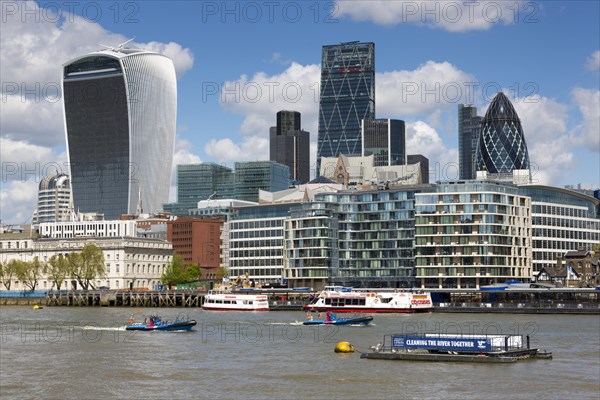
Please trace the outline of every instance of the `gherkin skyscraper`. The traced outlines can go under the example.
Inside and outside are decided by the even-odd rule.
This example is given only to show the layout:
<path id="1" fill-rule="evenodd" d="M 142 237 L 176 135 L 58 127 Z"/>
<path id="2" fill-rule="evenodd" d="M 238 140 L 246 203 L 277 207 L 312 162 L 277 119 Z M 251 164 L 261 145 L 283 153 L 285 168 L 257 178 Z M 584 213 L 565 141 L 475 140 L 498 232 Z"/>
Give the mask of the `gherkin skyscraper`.
<path id="1" fill-rule="evenodd" d="M 481 131 L 478 142 L 476 160 L 476 170 L 491 173 L 510 173 L 514 170 L 530 170 L 529 156 L 520 120 L 512 104 L 505 94 L 500 92 L 493 99 L 481 123 Z"/>

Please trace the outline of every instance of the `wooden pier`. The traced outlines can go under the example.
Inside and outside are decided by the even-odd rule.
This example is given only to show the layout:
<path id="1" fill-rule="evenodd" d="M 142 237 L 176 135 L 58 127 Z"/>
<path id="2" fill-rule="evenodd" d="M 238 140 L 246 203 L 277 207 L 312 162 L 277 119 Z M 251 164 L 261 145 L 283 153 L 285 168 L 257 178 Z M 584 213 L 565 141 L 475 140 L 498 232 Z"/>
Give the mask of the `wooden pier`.
<path id="1" fill-rule="evenodd" d="M 87 291 L 51 291 L 46 294 L 45 303 L 48 306 L 100 306 L 135 307 L 200 307 L 202 303 L 204 293 L 195 291 L 114 291 L 91 290 Z"/>

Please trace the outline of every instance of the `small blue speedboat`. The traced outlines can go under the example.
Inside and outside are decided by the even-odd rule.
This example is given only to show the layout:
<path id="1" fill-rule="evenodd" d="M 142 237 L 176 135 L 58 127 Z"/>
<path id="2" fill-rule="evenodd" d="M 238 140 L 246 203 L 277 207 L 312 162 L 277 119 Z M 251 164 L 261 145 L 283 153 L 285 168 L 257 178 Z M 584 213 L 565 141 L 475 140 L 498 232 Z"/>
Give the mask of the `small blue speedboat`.
<path id="1" fill-rule="evenodd" d="M 309 314 L 307 314 L 307 320 L 303 322 L 303 325 L 367 325 L 373 320 L 373 316 L 367 316 L 348 318 L 337 318 L 335 314 L 327 311 L 326 315 L 326 319 L 315 319 Z"/>
<path id="2" fill-rule="evenodd" d="M 158 316 L 151 316 L 150 318 L 146 318 L 144 322 L 135 323 L 132 318 L 130 321 L 130 325 L 126 326 L 125 330 L 140 331 L 188 331 L 197 324 L 195 320 L 186 320 L 164 321 Z"/>

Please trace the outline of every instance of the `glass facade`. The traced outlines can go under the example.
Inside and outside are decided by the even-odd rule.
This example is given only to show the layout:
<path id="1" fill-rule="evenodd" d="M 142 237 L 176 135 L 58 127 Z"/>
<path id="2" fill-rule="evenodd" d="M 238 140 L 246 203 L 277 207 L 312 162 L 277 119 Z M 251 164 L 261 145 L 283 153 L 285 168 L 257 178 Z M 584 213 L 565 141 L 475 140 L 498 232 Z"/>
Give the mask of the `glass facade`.
<path id="1" fill-rule="evenodd" d="M 77 211 L 103 213 L 106 219 L 116 219 L 122 214 L 134 214 L 140 201 L 145 212 L 159 212 L 168 198 L 175 132 L 176 116 L 176 82 L 175 71 L 172 61 L 163 55 L 142 50 L 120 49 L 103 51 L 79 57 L 65 64 L 63 78 L 64 111 L 74 207 Z"/>
<path id="2" fill-rule="evenodd" d="M 189 215 L 189 209 L 196 209 L 200 200 L 213 199 L 224 199 L 233 198 L 234 194 L 234 174 L 232 169 L 224 166 L 212 163 L 203 163 L 199 164 L 191 164 L 177 165 L 177 203 L 164 204 L 163 209 L 170 212 L 175 215 Z"/>
<path id="3" fill-rule="evenodd" d="M 288 166 L 291 174 L 291 180 L 298 183 L 307 183 L 310 179 L 310 133 L 305 131 L 301 130 L 301 113 L 294 111 L 279 111 L 277 114 L 277 127 L 270 129 L 270 160 Z"/>
<path id="4" fill-rule="evenodd" d="M 366 119 L 362 121 L 362 156 L 374 155 L 374 166 L 382 166 L 405 165 L 407 156 L 406 153 L 406 143 L 405 122 L 401 120 L 389 119 Z"/>
<path id="5" fill-rule="evenodd" d="M 515 170 L 530 170 L 530 165 L 528 152 L 520 120 L 513 106 L 504 93 L 500 92 L 493 99 L 481 123 L 482 128 L 477 147 L 476 162 L 476 171 L 484 171 L 495 174 L 502 174 L 511 173 Z"/>
<path id="6" fill-rule="evenodd" d="M 325 45 L 322 49 L 321 78 L 319 112 L 319 126 L 317 148 L 317 171 L 320 171 L 320 157 L 338 157 L 340 153 L 349 156 L 360 156 L 362 148 L 361 137 L 361 119 L 375 119 L 375 60 L 374 43 L 349 42 L 336 45 Z"/>
<path id="7" fill-rule="evenodd" d="M 227 225 L 229 234 L 229 277 L 245 276 L 246 272 L 251 280 L 260 283 L 280 281 L 283 277 L 283 227 L 285 219 L 289 216 L 290 207 L 294 204 L 283 204 L 277 205 L 254 206 L 238 208 L 235 214 Z"/>
<path id="8" fill-rule="evenodd" d="M 438 184 L 435 193 L 416 195 L 415 246 L 416 273 L 420 286 L 424 288 L 441 287 L 470 287 L 474 288 L 511 279 L 528 280 L 532 277 L 531 210 L 531 198 L 520 195 L 516 187 L 490 181 L 453 182 Z"/>
<path id="9" fill-rule="evenodd" d="M 471 105 L 458 104 L 458 127 L 459 149 L 459 179 L 464 180 L 475 179 L 475 165 L 478 141 L 481 128 L 481 123 L 482 117 L 477 115 L 477 108 Z"/>
<path id="10" fill-rule="evenodd" d="M 271 161 L 255 161 L 253 162 L 235 162 L 235 199 L 258 202 L 258 194 L 259 190 L 263 190 L 273 192 L 289 188 L 290 178 L 290 171 L 288 166 Z"/>
<path id="11" fill-rule="evenodd" d="M 533 247 L 533 269 L 535 274 L 543 268 L 556 267 L 558 257 L 564 257 L 566 252 L 582 250 L 591 251 L 594 244 L 600 243 L 600 216 L 598 212 L 600 200 L 571 190 L 539 185 L 519 186 L 519 193 L 530 197 L 532 201 Z"/>
<path id="12" fill-rule="evenodd" d="M 322 274 L 328 271 L 330 283 L 356 287 L 411 287 L 415 284 L 414 273 L 414 205 L 415 193 L 420 192 L 425 188 L 416 189 L 375 191 L 347 191 L 317 194 L 313 203 L 292 210 L 285 234 L 288 279 L 315 280 L 320 276 L 324 282 L 327 276 Z"/>

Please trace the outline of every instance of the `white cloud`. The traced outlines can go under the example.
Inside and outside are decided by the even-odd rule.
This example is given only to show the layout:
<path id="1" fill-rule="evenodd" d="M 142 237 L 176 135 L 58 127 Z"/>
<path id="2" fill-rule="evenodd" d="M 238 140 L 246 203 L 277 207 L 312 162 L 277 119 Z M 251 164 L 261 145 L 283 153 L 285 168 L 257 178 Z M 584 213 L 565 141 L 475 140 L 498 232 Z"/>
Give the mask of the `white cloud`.
<path id="1" fill-rule="evenodd" d="M 2 77 L 2 86 L 0 114 L 0 125 L 2 164 L 2 178 L 1 205 L 3 222 L 21 222 L 25 215 L 30 216 L 35 208 L 38 181 L 57 167 L 67 172 L 65 153 L 57 154 L 54 149 L 65 147 L 65 137 L 60 84 L 62 64 L 85 53 L 101 50 L 100 44 L 115 45 L 125 42 L 128 38 L 108 31 L 97 23 L 59 9 L 60 5 L 54 2 L 48 9 L 42 9 L 33 1 L 21 2 L 11 2 L 3 8 L 2 33 L 0 37 L 0 54 Z M 172 58 L 179 77 L 193 66 L 193 56 L 190 49 L 183 48 L 177 43 L 162 43 L 153 41 L 148 43 L 129 43 L 128 47 L 137 47 L 160 52 Z M 187 159 L 191 157 L 183 152 L 180 156 Z M 60 10 L 60 18 L 55 14 Z M 32 190 L 26 195 L 22 192 Z"/>
<path id="2" fill-rule="evenodd" d="M 600 91 L 595 89 L 574 88 L 571 93 L 572 97 L 576 103 L 583 118 L 582 123 L 576 127 L 576 131 L 577 135 L 576 140 L 577 144 L 592 151 L 600 152 Z"/>
<path id="3" fill-rule="evenodd" d="M 31 223 L 31 218 L 36 208 L 37 196 L 39 183 L 34 180 L 18 181 L 10 181 L 7 185 L 2 185 L 2 189 L 0 192 L 0 219 L 3 223 L 26 224 Z"/>
<path id="4" fill-rule="evenodd" d="M 429 178 L 430 182 L 434 182 L 438 180 L 452 180 L 458 178 L 458 153 L 456 148 L 448 148 L 443 142 L 436 130 L 425 122 L 420 121 L 406 123 L 407 143 L 407 154 L 419 154 L 423 155 L 429 159 L 429 164 L 430 174 Z"/>
<path id="5" fill-rule="evenodd" d="M 376 107 L 377 117 L 403 118 L 416 115 L 435 112 L 441 109 L 455 109 L 458 104 L 467 102 L 474 97 L 470 90 L 474 86 L 475 78 L 471 75 L 446 62 L 437 62 L 429 60 L 414 70 L 405 70 L 386 72 L 376 74 Z"/>
<path id="6" fill-rule="evenodd" d="M 586 62 L 585 66 L 588 70 L 597 71 L 600 69 L 600 50 L 597 50 L 590 56 Z"/>
<path id="7" fill-rule="evenodd" d="M 203 147 L 206 154 L 214 158 L 220 163 L 231 163 L 237 161 L 246 161 L 269 160 L 269 139 L 256 136 L 248 136 L 243 138 L 242 143 L 238 145 L 228 138 L 216 140 L 211 140 Z"/>
<path id="8" fill-rule="evenodd" d="M 476 30 L 487 30 L 498 24 L 507 25 L 517 22 L 521 22 L 527 7 L 527 16 L 532 20 L 539 9 L 537 5 L 525 5 L 525 1 L 513 1 L 509 2 L 486 0 L 480 0 L 476 2 L 456 1 L 410 1 L 390 0 L 352 1 L 336 0 L 337 11 L 336 17 L 348 16 L 354 20 L 363 21 L 370 21 L 376 24 L 387 26 L 402 24 L 412 24 L 447 30 L 451 32 L 458 32 Z"/>
<path id="9" fill-rule="evenodd" d="M 173 160 L 171 174 L 171 183 L 169 195 L 169 202 L 176 202 L 177 182 L 177 165 L 182 164 L 195 164 L 202 163 L 202 159 L 197 155 L 191 152 L 190 150 L 192 146 L 190 142 L 184 139 L 176 138 L 174 155 Z M 185 130 L 185 127 L 178 127 L 178 131 Z"/>
<path id="10" fill-rule="evenodd" d="M 276 125 L 276 113 L 281 110 L 294 110 L 302 113 L 302 127 L 316 137 L 319 92 L 320 66 L 316 65 L 303 65 L 293 62 L 290 66 L 280 74 L 270 76 L 262 72 L 257 73 L 250 78 L 246 75 L 242 75 L 239 79 L 225 82 L 221 92 L 221 104 L 224 109 L 245 116 L 240 132 L 244 135 L 257 135 L 268 139 L 269 127 Z"/>
<path id="11" fill-rule="evenodd" d="M 263 159 L 269 159 L 268 137 L 270 127 L 276 125 L 276 112 L 282 110 L 294 110 L 302 113 L 302 127 L 311 133 L 311 162 L 316 163 L 316 145 L 318 134 L 318 90 L 320 79 L 320 65 L 302 65 L 294 62 L 280 74 L 270 75 L 260 72 L 250 77 L 243 75 L 237 80 L 226 82 L 221 93 L 221 104 L 224 109 L 245 116 L 239 131 L 243 136 L 243 142 L 238 145 L 236 138 L 227 138 L 210 141 L 205 147 L 206 154 L 222 162 Z M 435 120 L 442 120 L 441 114 L 448 110 L 454 111 L 457 104 L 471 98 L 468 83 L 474 81 L 473 77 L 447 62 L 428 61 L 414 70 L 393 71 L 376 74 L 376 87 L 377 117 L 382 118 L 397 118 L 404 119 L 408 116 L 416 116 L 431 117 Z M 436 94 L 426 94 L 432 88 L 437 90 Z M 456 87 L 461 91 L 457 97 Z M 426 156 L 431 149 L 423 152 Z"/>
<path id="12" fill-rule="evenodd" d="M 549 98 L 537 94 L 522 98 L 517 98 L 512 101 L 521 121 L 523 132 L 528 149 L 531 167 L 533 183 L 550 184 L 559 181 L 566 177 L 575 169 L 576 160 L 574 156 L 574 150 L 575 144 L 567 127 L 569 106 Z"/>

